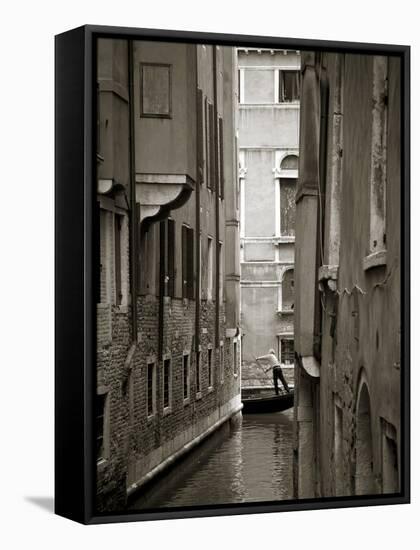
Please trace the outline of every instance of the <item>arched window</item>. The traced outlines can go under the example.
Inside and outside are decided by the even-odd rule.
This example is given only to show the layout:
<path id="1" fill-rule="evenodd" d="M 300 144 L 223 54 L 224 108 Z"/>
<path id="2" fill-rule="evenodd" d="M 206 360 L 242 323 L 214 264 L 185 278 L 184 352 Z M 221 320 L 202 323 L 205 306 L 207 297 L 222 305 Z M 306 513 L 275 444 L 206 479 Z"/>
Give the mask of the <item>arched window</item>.
<path id="1" fill-rule="evenodd" d="M 356 430 L 356 460 L 355 483 L 355 495 L 372 494 L 375 492 L 373 471 L 373 448 L 371 422 L 371 414 L 370 397 L 366 383 L 363 383 L 359 394 L 357 409 Z"/>
<path id="2" fill-rule="evenodd" d="M 298 157 L 295 155 L 288 155 L 282 160 L 280 168 L 282 170 L 298 170 Z"/>

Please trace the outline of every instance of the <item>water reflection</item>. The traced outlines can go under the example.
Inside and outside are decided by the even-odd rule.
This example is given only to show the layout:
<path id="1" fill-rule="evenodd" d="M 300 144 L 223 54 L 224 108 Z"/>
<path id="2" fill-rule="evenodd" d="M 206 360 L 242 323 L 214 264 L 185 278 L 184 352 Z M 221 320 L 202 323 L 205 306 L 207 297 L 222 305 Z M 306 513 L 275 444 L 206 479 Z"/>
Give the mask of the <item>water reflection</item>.
<path id="1" fill-rule="evenodd" d="M 291 499 L 292 492 L 292 410 L 282 413 L 243 416 L 242 422 L 232 426 L 228 423 L 190 454 L 148 490 L 137 497 L 130 506 L 131 509 L 141 509 L 167 507 L 206 505 Z"/>

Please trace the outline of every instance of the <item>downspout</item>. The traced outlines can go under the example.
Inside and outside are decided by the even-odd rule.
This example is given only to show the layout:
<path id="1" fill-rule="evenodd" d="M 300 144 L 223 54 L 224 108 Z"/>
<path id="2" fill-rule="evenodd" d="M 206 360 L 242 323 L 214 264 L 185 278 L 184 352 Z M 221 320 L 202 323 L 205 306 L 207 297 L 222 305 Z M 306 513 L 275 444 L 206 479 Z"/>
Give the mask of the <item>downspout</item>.
<path id="1" fill-rule="evenodd" d="M 132 341 L 137 342 L 137 247 L 137 228 L 138 224 L 137 219 L 136 192 L 135 175 L 136 175 L 135 156 L 134 100 L 134 86 L 133 65 L 134 61 L 133 50 L 133 40 L 128 40 L 128 65 L 129 87 L 129 135 L 130 191 L 130 271 L 131 275 L 130 280 L 130 288 L 132 305 L 131 309 Z"/>
<path id="2" fill-rule="evenodd" d="M 219 149 L 218 126 L 218 98 L 217 75 L 217 46 L 213 44 L 213 83 L 214 105 L 214 119 L 215 153 L 215 221 L 216 227 L 215 236 L 216 244 L 215 248 L 216 254 L 216 290 L 215 294 L 216 298 L 215 313 L 215 348 L 219 348 L 220 341 L 219 336 L 220 294 L 219 282 L 220 276 L 219 239 L 220 239 L 219 216 L 219 188 L 220 184 L 219 179 Z"/>
<path id="3" fill-rule="evenodd" d="M 197 50 L 198 46 L 194 46 L 195 61 L 195 90 L 197 111 L 196 114 L 196 174 L 195 197 L 196 232 L 196 248 L 195 252 L 196 256 L 196 274 L 195 297 L 195 342 L 194 351 L 198 354 L 200 342 L 200 322 L 201 300 L 201 260 L 200 262 L 201 232 L 200 205 L 201 178 L 199 161 L 200 157 L 199 148 L 201 145 L 201 139 L 199 136 L 198 109 L 203 109 L 202 101 L 200 101 L 202 98 L 198 91 L 198 61 Z"/>

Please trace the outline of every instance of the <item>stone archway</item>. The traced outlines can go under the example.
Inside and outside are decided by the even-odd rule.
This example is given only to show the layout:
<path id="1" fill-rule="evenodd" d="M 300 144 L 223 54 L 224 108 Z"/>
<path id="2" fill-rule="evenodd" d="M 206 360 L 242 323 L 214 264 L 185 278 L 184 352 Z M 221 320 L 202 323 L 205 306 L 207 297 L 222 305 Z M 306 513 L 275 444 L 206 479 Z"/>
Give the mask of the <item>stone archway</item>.
<path id="1" fill-rule="evenodd" d="M 373 468 L 373 450 L 372 433 L 371 410 L 370 397 L 368 387 L 365 382 L 361 382 L 360 389 L 358 395 L 356 414 L 356 460 L 355 483 L 355 495 L 375 494 Z"/>

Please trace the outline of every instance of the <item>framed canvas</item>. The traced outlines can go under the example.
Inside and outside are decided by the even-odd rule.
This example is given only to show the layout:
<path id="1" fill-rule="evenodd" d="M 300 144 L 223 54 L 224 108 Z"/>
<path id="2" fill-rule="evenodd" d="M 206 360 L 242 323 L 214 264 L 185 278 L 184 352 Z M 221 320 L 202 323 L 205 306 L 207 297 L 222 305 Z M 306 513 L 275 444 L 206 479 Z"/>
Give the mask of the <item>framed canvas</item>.
<path id="1" fill-rule="evenodd" d="M 56 252 L 55 513 L 85 524 L 389 504 L 410 502 L 409 439 L 410 424 L 409 317 L 409 47 L 298 39 L 86 26 L 56 36 Z"/>

